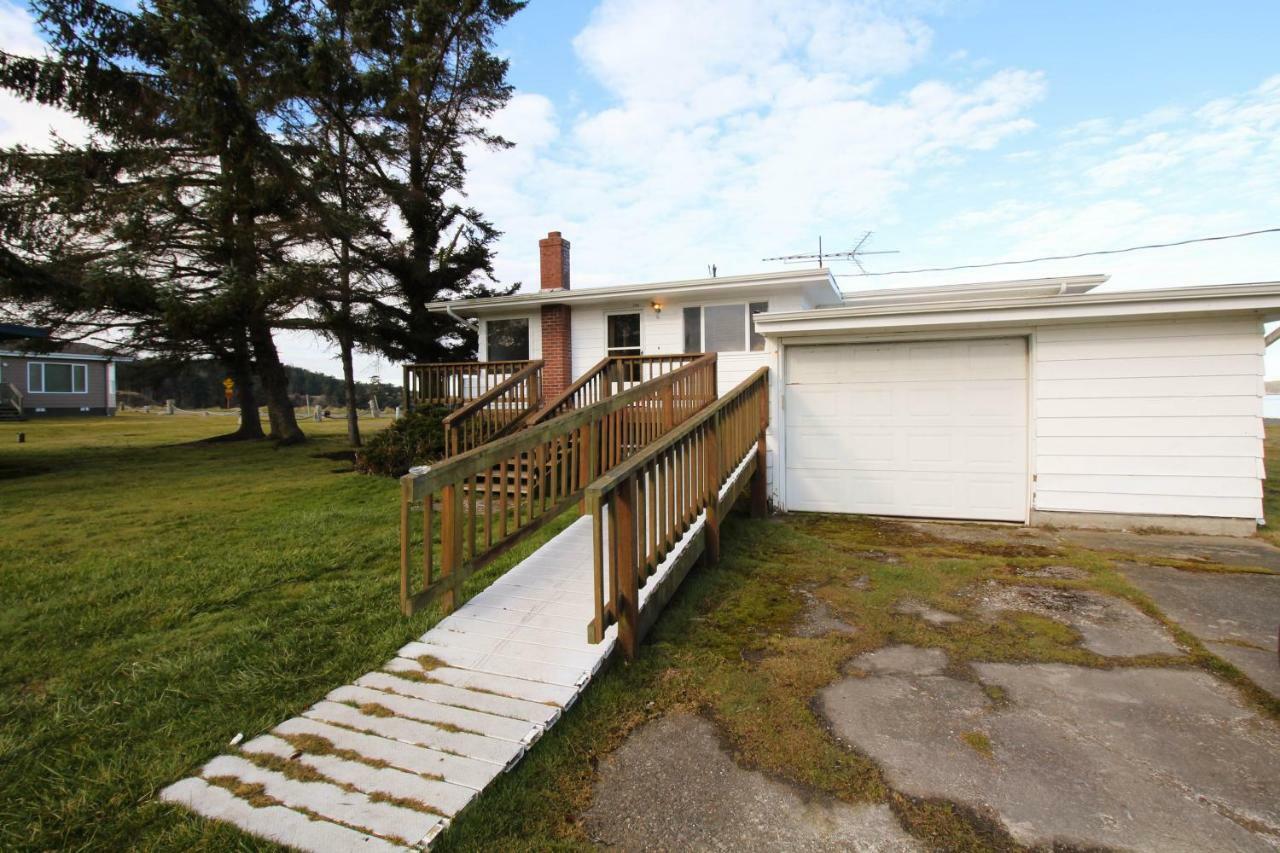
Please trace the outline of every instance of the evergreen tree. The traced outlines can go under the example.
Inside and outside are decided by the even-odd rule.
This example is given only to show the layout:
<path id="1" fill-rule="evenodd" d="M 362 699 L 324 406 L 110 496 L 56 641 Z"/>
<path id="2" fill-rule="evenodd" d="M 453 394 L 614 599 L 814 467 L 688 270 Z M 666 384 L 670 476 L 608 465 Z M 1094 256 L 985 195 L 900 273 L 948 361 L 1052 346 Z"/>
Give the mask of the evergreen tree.
<path id="1" fill-rule="evenodd" d="M 15 149 L 0 155 L 0 181 L 6 190 L 0 205 L 0 291 L 11 298 L 30 299 L 56 324 L 93 323 L 130 330 L 132 342 L 154 352 L 205 352 L 226 362 L 242 391 L 241 438 L 261 435 L 252 375 L 260 377 L 274 438 L 287 443 L 303 439 L 289 399 L 287 375 L 276 350 L 272 327 L 302 301 L 306 275 L 292 261 L 298 207 L 272 125 L 296 91 L 301 30 L 289 0 L 164 0 L 127 12 L 94 0 L 37 0 L 32 6 L 55 54 L 47 60 L 0 55 L 0 85 L 24 98 L 65 108 L 87 121 L 95 135 L 84 146 L 60 145 L 47 154 Z"/>
<path id="2" fill-rule="evenodd" d="M 468 144 L 507 146 L 508 142 L 486 129 L 486 121 L 509 100 L 512 89 L 505 79 L 508 63 L 491 53 L 493 33 L 526 4 L 509 0 L 346 0 L 352 35 L 345 43 L 351 55 L 346 64 L 360 75 L 360 93 L 374 122 L 354 122 L 340 110 L 317 100 L 314 105 L 318 123 L 341 132 L 350 185 L 387 201 L 387 227 L 369 232 L 367 241 L 351 246 L 364 267 L 384 275 L 394 297 L 368 302 L 368 342 L 391 359 L 425 362 L 474 358 L 478 348 L 474 328 L 425 307 L 433 301 L 513 292 L 514 288 L 498 288 L 492 274 L 492 244 L 500 234 L 476 209 L 463 204 L 466 173 L 464 151 Z M 332 0 L 331 9 L 344 0 Z"/>

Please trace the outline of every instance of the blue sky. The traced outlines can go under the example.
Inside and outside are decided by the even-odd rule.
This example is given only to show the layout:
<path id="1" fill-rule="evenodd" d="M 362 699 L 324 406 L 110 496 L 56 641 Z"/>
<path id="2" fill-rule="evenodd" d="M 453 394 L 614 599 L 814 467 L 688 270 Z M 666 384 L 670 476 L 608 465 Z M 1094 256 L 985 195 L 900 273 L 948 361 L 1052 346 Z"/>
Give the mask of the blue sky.
<path id="1" fill-rule="evenodd" d="M 701 276 L 712 262 L 725 274 L 767 270 L 762 257 L 813 250 L 819 234 L 832 249 L 874 230 L 873 247 L 901 252 L 868 260 L 868 269 L 885 270 L 1033 257 L 1280 226 L 1280 2 L 1011 2 L 980 0 L 851 3 L 828 0 L 535 0 L 499 35 L 498 50 L 509 59 L 516 96 L 493 124 L 518 145 L 509 151 L 473 151 L 468 196 L 504 232 L 496 265 L 501 280 L 536 287 L 536 239 L 552 229 L 573 241 L 574 287 Z M 1205 246 L 951 274 L 840 279 L 846 290 L 1105 271 L 1111 289 L 1280 279 L 1280 234 Z M 40 134 L 49 122 L 9 103 L 0 107 L 0 144 Z M 0 0 L 0 45 L 33 50 L 24 14 Z M 291 336 L 283 348 L 293 362 L 333 372 L 335 363 L 322 344 Z"/>

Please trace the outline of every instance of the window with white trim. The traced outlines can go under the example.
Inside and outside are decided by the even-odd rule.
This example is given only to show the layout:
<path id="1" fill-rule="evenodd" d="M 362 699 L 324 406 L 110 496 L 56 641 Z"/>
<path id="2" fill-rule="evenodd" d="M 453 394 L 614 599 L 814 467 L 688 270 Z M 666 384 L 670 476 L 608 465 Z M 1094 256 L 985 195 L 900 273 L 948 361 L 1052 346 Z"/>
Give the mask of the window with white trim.
<path id="1" fill-rule="evenodd" d="M 486 321 L 486 340 L 487 360 L 492 361 L 523 360 L 529 359 L 529 318 L 514 318 L 516 319 L 490 320 Z"/>
<path id="2" fill-rule="evenodd" d="M 87 393 L 87 365 L 61 362 L 28 362 L 27 393 Z"/>
<path id="3" fill-rule="evenodd" d="M 607 334 L 606 350 L 608 355 L 617 356 L 638 355 L 642 354 L 641 341 L 641 324 L 640 313 L 611 314 L 606 316 Z"/>
<path id="4" fill-rule="evenodd" d="M 755 330 L 754 316 L 768 311 L 768 302 L 754 302 L 745 304 L 740 303 L 685 307 L 683 311 L 685 352 L 709 352 L 726 353 L 764 350 L 764 337 Z"/>

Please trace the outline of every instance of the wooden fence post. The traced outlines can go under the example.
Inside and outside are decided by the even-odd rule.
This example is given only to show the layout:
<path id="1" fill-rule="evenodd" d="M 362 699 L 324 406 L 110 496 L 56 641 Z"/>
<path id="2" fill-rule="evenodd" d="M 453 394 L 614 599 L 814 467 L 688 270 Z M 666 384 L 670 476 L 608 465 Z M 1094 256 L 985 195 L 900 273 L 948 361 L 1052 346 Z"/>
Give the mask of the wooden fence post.
<path id="1" fill-rule="evenodd" d="M 616 489 L 613 505 L 616 515 L 617 542 L 614 551 L 617 561 L 616 577 L 618 584 L 615 590 L 617 598 L 618 640 L 628 660 L 634 660 L 638 654 L 639 636 L 639 587 L 636 557 L 634 490 L 634 480 L 629 478 Z"/>
<path id="2" fill-rule="evenodd" d="M 441 611 L 445 614 L 451 613 L 456 607 L 459 582 L 463 539 L 463 522 L 462 491 L 456 484 L 449 483 L 443 487 L 441 493 L 441 552 L 440 581 L 449 585 L 440 598 Z"/>

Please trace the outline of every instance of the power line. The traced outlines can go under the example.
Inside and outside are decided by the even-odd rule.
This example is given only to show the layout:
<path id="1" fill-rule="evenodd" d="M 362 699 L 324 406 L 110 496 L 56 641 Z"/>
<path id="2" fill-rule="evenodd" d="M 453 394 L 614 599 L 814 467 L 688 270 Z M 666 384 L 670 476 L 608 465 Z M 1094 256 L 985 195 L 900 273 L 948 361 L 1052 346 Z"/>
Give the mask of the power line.
<path id="1" fill-rule="evenodd" d="M 1050 256 L 1028 259 L 940 267 L 909 269 L 878 272 L 869 272 L 836 274 L 840 277 L 862 277 L 935 272 L 955 271 L 1073 259 L 1095 256 L 1112 255 L 1144 250 L 1177 247 L 1192 244 L 1227 240 L 1280 232 L 1280 226 L 1231 234 L 1194 238 L 1172 242 L 1147 244 L 1116 249 L 1090 251 L 1073 254 Z"/>

